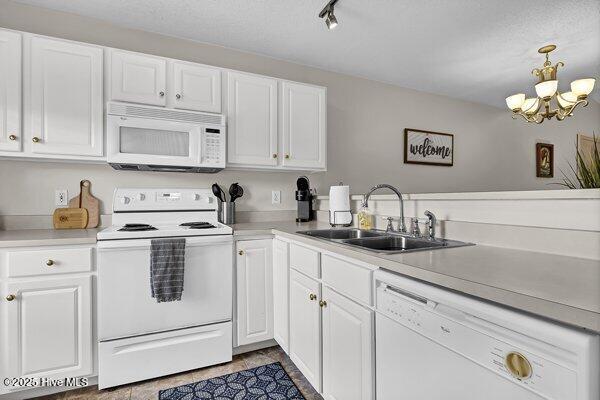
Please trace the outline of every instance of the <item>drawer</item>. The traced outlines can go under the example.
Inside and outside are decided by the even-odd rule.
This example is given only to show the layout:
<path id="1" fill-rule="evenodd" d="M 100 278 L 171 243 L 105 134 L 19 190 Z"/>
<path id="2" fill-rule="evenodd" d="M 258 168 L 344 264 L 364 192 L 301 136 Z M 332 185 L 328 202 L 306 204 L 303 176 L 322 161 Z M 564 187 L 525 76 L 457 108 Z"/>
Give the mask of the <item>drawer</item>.
<path id="1" fill-rule="evenodd" d="M 363 303 L 369 305 L 373 305 L 372 284 L 373 270 L 338 258 L 327 255 L 323 255 L 321 260 L 322 278 L 323 282 L 337 291 Z"/>
<path id="2" fill-rule="evenodd" d="M 86 248 L 49 248 L 41 250 L 23 251 L 10 251 L 7 255 L 7 277 L 20 277 L 38 275 L 45 275 L 56 274 L 91 271 L 92 263 L 92 247 Z"/>
<path id="3" fill-rule="evenodd" d="M 290 267 L 295 269 L 307 275 L 318 279 L 319 277 L 320 252 L 298 245 L 292 243 L 290 247 Z"/>
<path id="4" fill-rule="evenodd" d="M 99 388 L 102 389 L 128 383 L 160 377 L 176 373 L 227 362 L 232 360 L 232 327 L 231 322 L 184 329 L 109 341 L 99 343 L 98 349 L 99 371 Z"/>

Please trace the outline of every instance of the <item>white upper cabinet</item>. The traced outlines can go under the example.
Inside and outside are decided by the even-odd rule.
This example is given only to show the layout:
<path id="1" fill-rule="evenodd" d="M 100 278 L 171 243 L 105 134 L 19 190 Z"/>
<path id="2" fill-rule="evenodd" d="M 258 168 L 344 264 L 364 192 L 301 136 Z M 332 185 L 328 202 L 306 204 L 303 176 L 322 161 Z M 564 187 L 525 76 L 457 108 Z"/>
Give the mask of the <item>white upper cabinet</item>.
<path id="1" fill-rule="evenodd" d="M 4 30 L 0 30 L 0 151 L 20 151 L 22 147 L 21 116 L 21 65 L 22 61 L 21 42 L 21 34 L 14 32 Z"/>
<path id="2" fill-rule="evenodd" d="M 168 93 L 168 104 L 174 108 L 200 111 L 217 113 L 221 113 L 221 70 L 217 68 L 191 63 L 176 61 L 171 61 L 170 66 L 170 77 L 171 81 Z"/>
<path id="3" fill-rule="evenodd" d="M 284 351 L 287 353 L 289 352 L 289 243 L 278 239 L 273 239 L 273 292 L 274 314 L 274 338 Z"/>
<path id="4" fill-rule="evenodd" d="M 249 166 L 277 166 L 278 162 L 277 146 L 277 80 L 259 76 L 235 72 L 228 72 L 228 107 L 227 111 L 228 119 L 228 163 Z"/>
<path id="5" fill-rule="evenodd" d="M 273 339 L 273 270 L 272 239 L 237 241 L 237 248 L 238 254 L 236 259 L 237 283 L 237 316 L 238 320 L 237 333 L 237 345 L 243 345 Z"/>
<path id="6" fill-rule="evenodd" d="M 2 335 L 6 338 L 8 351 L 2 355 L 2 361 L 7 367 L 6 376 L 17 377 L 44 377 L 57 379 L 90 375 L 93 371 L 92 356 L 92 335 L 91 276 L 53 278 L 10 282 L 6 286 L 6 291 L 12 300 L 5 302 L 6 324 L 2 324 Z"/>
<path id="7" fill-rule="evenodd" d="M 374 400 L 374 380 L 373 311 L 359 305 L 330 289 L 324 285 L 323 290 L 323 370 L 323 396 L 325 400 Z"/>
<path id="8" fill-rule="evenodd" d="M 117 50 L 112 49 L 110 56 L 110 99 L 115 100 L 161 106 L 166 106 L 166 74 L 167 60 L 163 58 L 148 55 Z"/>
<path id="9" fill-rule="evenodd" d="M 103 156 L 103 48 L 95 46 L 34 36 L 28 40 L 29 56 L 26 60 L 26 66 L 29 73 L 25 80 L 25 119 L 28 123 L 27 128 L 30 153 L 41 154 L 87 156 Z"/>
<path id="10" fill-rule="evenodd" d="M 284 156 L 282 162 L 282 166 L 309 169 L 326 169 L 326 126 L 327 122 L 326 113 L 327 106 L 326 101 L 326 88 L 290 82 L 282 82 L 282 124 L 283 150 Z"/>

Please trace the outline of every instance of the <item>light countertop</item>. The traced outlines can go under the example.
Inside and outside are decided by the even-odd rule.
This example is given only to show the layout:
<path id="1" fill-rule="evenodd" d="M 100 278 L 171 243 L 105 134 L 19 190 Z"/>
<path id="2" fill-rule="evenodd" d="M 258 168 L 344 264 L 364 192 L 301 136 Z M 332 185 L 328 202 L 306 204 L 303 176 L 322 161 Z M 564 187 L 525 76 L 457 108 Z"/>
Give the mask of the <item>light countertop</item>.
<path id="1" fill-rule="evenodd" d="M 94 244 L 95 244 L 97 232 L 101 230 L 101 229 L 64 229 L 60 230 L 50 229 L 34 229 L 12 230 L 0 230 L 0 248 L 15 247 L 57 245 Z"/>
<path id="2" fill-rule="evenodd" d="M 565 323 L 600 332 L 600 261 L 483 245 L 396 254 L 375 253 L 340 244 L 296 234 L 297 231 L 330 227 L 325 223 L 263 222 L 238 224 L 233 227 L 237 236 L 247 232 L 268 233 L 269 229 L 275 234 L 362 261 L 387 270 L 511 307 Z"/>
<path id="3" fill-rule="evenodd" d="M 398 254 L 382 254 L 296 234 L 297 231 L 330 227 L 324 222 L 298 223 L 291 221 L 278 222 L 263 222 L 241 223 L 233 225 L 234 236 L 239 239 L 251 236 L 274 234 L 368 263 L 377 267 L 510 307 L 569 324 L 600 332 L 600 261 L 482 245 Z M 30 246 L 88 244 L 95 244 L 98 229 L 75 230 L 31 229 L 0 231 L 0 248 Z"/>

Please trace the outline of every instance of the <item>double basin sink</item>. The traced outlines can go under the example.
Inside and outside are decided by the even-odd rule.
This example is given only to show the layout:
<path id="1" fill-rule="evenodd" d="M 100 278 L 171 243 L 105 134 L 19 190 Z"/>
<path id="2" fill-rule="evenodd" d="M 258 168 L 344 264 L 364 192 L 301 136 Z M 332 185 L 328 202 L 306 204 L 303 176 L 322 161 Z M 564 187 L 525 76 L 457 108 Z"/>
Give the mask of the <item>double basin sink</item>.
<path id="1" fill-rule="evenodd" d="M 334 229 L 326 229 L 303 231 L 296 232 L 299 234 L 330 241 L 340 243 L 378 253 L 387 253 L 389 254 L 457 247 L 472 245 L 471 243 L 436 238 L 432 240 L 426 238 L 416 237 L 402 233 L 389 232 L 378 230 L 364 230 L 352 228 L 346 229 L 332 228 Z"/>

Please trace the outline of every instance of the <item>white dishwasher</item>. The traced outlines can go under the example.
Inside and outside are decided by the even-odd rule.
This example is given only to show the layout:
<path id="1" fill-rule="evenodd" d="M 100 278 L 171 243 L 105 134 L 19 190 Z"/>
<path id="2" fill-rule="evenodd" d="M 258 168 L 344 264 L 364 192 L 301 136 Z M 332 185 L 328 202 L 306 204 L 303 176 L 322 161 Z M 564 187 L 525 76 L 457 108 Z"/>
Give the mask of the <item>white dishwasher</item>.
<path id="1" fill-rule="evenodd" d="M 600 344 L 598 335 L 569 328 L 417 281 L 384 271 L 376 271 L 376 372 L 377 400 L 596 400 L 600 399 Z"/>

